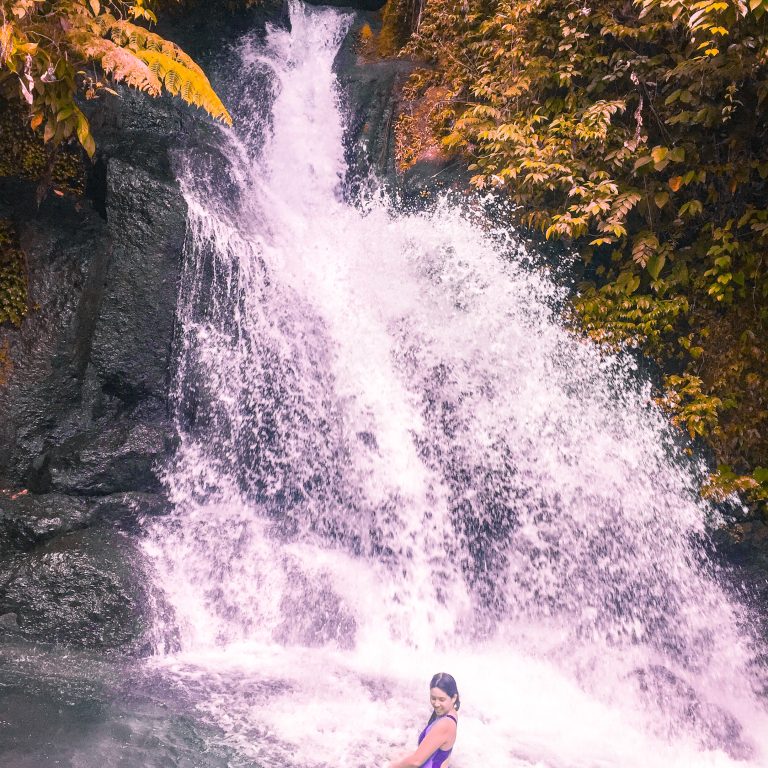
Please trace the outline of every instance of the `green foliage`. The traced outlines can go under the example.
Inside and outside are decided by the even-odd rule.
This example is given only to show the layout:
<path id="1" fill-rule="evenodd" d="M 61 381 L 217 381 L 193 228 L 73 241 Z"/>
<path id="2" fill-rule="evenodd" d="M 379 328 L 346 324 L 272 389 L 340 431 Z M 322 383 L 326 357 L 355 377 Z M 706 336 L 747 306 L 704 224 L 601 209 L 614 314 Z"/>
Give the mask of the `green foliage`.
<path id="1" fill-rule="evenodd" d="M 31 127 L 42 132 L 43 140 L 55 146 L 75 137 L 89 155 L 93 155 L 95 146 L 88 121 L 76 102 L 79 94 L 91 99 L 103 92 L 114 92 L 107 86 L 111 82 L 121 82 L 156 97 L 163 89 L 207 111 L 215 118 L 230 123 L 230 117 L 199 66 L 177 46 L 138 24 L 156 22 L 155 14 L 147 5 L 147 0 L 112 0 L 103 6 L 100 0 L 0 0 L 0 91 L 5 98 L 19 100 L 27 105 Z"/>
<path id="2" fill-rule="evenodd" d="M 738 474 L 728 465 L 720 465 L 716 473 L 711 476 L 704 488 L 704 495 L 715 500 L 723 500 L 729 496 L 736 493 L 740 494 L 755 506 L 765 509 L 768 504 L 768 469 L 757 466 L 751 474 L 744 475 Z"/>
<path id="3" fill-rule="evenodd" d="M 26 276 L 25 259 L 17 240 L 15 231 L 10 221 L 0 218 L 0 323 L 10 323 L 19 326 L 28 309 L 27 282 Z M 6 354 L 0 354 L 4 361 Z"/>
<path id="4" fill-rule="evenodd" d="M 721 400 L 715 396 L 707 395 L 703 390 L 703 382 L 699 377 L 691 374 L 687 374 L 683 376 L 672 375 L 666 377 L 665 382 L 667 389 L 666 395 L 660 399 L 661 405 L 671 413 L 673 423 L 687 431 L 691 438 L 700 437 L 713 433 L 718 427 L 718 411 L 723 405 Z"/>
<path id="5" fill-rule="evenodd" d="M 627 270 L 616 280 L 598 288 L 593 284 L 584 285 L 574 301 L 577 318 L 574 324 L 583 328 L 595 340 L 615 350 L 625 347 L 640 348 L 647 353 L 652 353 L 658 358 L 674 354 L 678 345 L 685 345 L 690 354 L 691 340 L 679 337 L 688 307 L 686 296 L 675 295 L 668 298 L 661 298 L 654 294 L 634 293 L 641 282 L 635 271 Z M 700 350 L 694 350 L 693 354 L 700 354 Z"/>
<path id="6" fill-rule="evenodd" d="M 451 107 L 433 118 L 431 127 L 450 151 L 466 155 L 475 186 L 505 191 L 514 201 L 519 221 L 551 238 L 567 240 L 581 252 L 584 278 L 574 302 L 581 325 L 595 338 L 610 345 L 632 345 L 651 355 L 675 375 L 668 378 L 665 401 L 675 420 L 693 438 L 707 437 L 722 465 L 731 467 L 735 477 L 753 479 L 754 468 L 768 466 L 768 398 L 766 328 L 768 321 L 768 271 L 765 258 L 768 235 L 768 145 L 763 138 L 768 128 L 768 0 L 634 0 L 607 0 L 592 5 L 573 0 L 430 0 L 404 51 L 427 65 L 410 82 L 415 89 L 445 88 L 444 102 Z"/>
<path id="7" fill-rule="evenodd" d="M 30 128 L 28 122 L 15 106 L 0 98 L 0 177 L 14 177 L 40 183 L 47 187 L 52 185 L 54 193 L 59 194 L 66 192 L 82 196 L 85 189 L 86 172 L 83 153 L 77 146 L 65 145 L 54 151 L 44 143 L 41 136 Z"/>

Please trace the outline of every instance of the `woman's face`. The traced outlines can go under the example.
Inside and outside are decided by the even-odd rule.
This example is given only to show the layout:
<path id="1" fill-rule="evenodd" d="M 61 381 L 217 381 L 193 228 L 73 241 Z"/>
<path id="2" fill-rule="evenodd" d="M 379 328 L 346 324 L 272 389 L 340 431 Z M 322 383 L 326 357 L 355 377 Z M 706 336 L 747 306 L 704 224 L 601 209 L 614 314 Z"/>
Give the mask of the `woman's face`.
<path id="1" fill-rule="evenodd" d="M 430 689 L 430 702 L 435 712 L 438 716 L 442 716 L 448 714 L 453 711 L 455 701 L 457 697 L 451 697 L 444 691 L 439 688 L 435 687 Z"/>

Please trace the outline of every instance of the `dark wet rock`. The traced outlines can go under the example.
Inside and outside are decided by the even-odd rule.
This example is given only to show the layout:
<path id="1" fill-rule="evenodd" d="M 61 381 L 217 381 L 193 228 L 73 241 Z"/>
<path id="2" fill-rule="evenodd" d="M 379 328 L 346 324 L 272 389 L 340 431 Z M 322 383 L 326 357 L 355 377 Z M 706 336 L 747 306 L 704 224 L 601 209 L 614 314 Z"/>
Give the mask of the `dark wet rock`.
<path id="1" fill-rule="evenodd" d="M 358 49 L 359 30 L 366 23 L 376 30 L 381 24 L 380 18 L 373 14 L 360 13 L 355 16 L 351 29 L 338 54 L 335 65 L 347 114 L 345 144 L 348 167 L 348 183 L 353 194 L 366 185 L 372 171 L 389 190 L 397 194 L 403 204 L 418 207 L 428 204 L 444 191 L 466 190 L 470 177 L 466 162 L 460 158 L 433 158 L 420 160 L 402 174 L 397 170 L 395 158 L 395 127 L 402 104 L 401 89 L 418 64 L 409 60 L 396 58 L 372 59 L 361 56 Z"/>
<path id="2" fill-rule="evenodd" d="M 67 493 L 77 493 L 87 495 L 104 495 L 124 491 L 159 491 L 159 482 L 156 469 L 162 462 L 167 453 L 169 428 L 164 424 L 159 425 L 126 421 L 104 433 L 82 433 L 71 438 L 52 450 L 49 464 L 50 484 L 53 489 Z"/>
<path id="3" fill-rule="evenodd" d="M 397 180 L 394 159 L 393 130 L 397 114 L 398 92 L 415 67 L 411 62 L 398 59 L 380 59 L 370 60 L 361 56 L 356 48 L 360 29 L 366 23 L 376 30 L 381 22 L 374 14 L 356 14 L 350 30 L 341 47 L 334 64 L 347 117 L 346 123 L 345 146 L 349 182 L 356 188 L 365 182 L 371 171 L 393 186 Z"/>
<path id="4" fill-rule="evenodd" d="M 29 261 L 31 299 L 36 308 L 18 329 L 2 332 L 9 343 L 13 367 L 6 385 L 0 389 L 0 477 L 40 493 L 56 489 L 69 492 L 110 493 L 122 490 L 153 490 L 158 486 L 154 468 L 163 459 L 167 426 L 167 393 L 175 308 L 175 295 L 184 235 L 184 207 L 177 189 L 175 205 L 170 205 L 172 183 L 147 185 L 145 190 L 123 180 L 122 176 L 145 179 L 140 170 L 113 162 L 117 169 L 108 173 L 107 211 L 113 215 L 108 225 L 83 203 L 53 199 L 36 212 L 30 200 L 20 193 L 10 212 L 17 220 L 21 243 Z M 156 195 L 160 213 L 150 215 L 148 197 Z"/>
<path id="5" fill-rule="evenodd" d="M 132 529 L 139 523 L 147 518 L 165 514 L 168 509 L 168 501 L 161 495 L 142 492 L 117 493 L 93 499 L 56 493 L 41 495 L 28 494 L 18 495 L 6 492 L 0 495 L 0 556 L 18 552 L 29 551 L 57 537 L 102 523 L 116 523 L 125 529 Z"/>
<path id="6" fill-rule="evenodd" d="M 468 189 L 471 174 L 467 171 L 467 162 L 462 158 L 447 158 L 436 160 L 420 160 L 402 174 L 399 187 L 405 203 L 420 203 L 435 199 L 444 192 L 462 191 Z"/>
<path id="7" fill-rule="evenodd" d="M 286 0 L 260 0 L 256 2 L 244 2 L 230 3 L 217 9 L 216 13 L 211 13 L 211 7 L 203 0 L 188 0 L 183 4 L 164 6 L 159 17 L 157 32 L 179 45 L 199 63 L 210 76 L 214 73 L 215 59 L 244 33 L 263 36 L 266 24 L 286 24 L 288 16 Z M 221 84 L 214 76 L 210 78 L 221 94 Z"/>
<path id="8" fill-rule="evenodd" d="M 23 484 L 34 459 L 42 452 L 46 443 L 58 441 L 69 432 L 77 429 L 77 416 L 72 415 L 79 407 L 82 391 L 82 381 L 77 374 L 76 360 L 87 355 L 87 332 L 82 332 L 84 319 L 81 307 L 90 300 L 94 287 L 88 278 L 94 262 L 98 260 L 107 235 L 103 221 L 93 212 L 68 200 L 51 197 L 36 211 L 29 187 L 9 184 L 0 189 L 0 207 L 15 218 L 22 247 L 28 259 L 30 302 L 35 308 L 19 329 L 2 329 L 3 340 L 8 343 L 13 367 L 4 386 L 0 387 L 0 475 Z"/>
<path id="9" fill-rule="evenodd" d="M 27 494 L 15 497 L 4 494 L 0 499 L 0 553 L 16 550 L 27 551 L 50 539 L 85 527 L 93 522 L 93 505 L 88 503 L 85 499 L 57 494 L 39 496 Z"/>
<path id="10" fill-rule="evenodd" d="M 714 541 L 717 556 L 725 566 L 725 573 L 730 580 L 734 590 L 752 612 L 757 632 L 768 642 L 768 521 L 758 516 L 754 516 L 731 521 L 715 532 Z M 768 655 L 764 651 L 763 658 L 768 664 Z"/>
<path id="11" fill-rule="evenodd" d="M 94 503 L 93 509 L 94 519 L 98 521 L 111 521 L 129 525 L 142 522 L 146 519 L 167 514 L 170 508 L 169 501 L 161 494 L 137 492 L 115 494 L 99 498 Z"/>
<path id="12" fill-rule="evenodd" d="M 113 527 L 103 526 L 75 532 L 54 539 L 31 552 L 6 558 L 0 566 L 0 613 L 13 613 L 17 615 L 18 632 L 24 639 L 73 645 L 91 648 L 139 648 L 143 641 L 146 622 L 144 614 L 147 602 L 140 569 L 135 567 L 137 555 L 129 538 Z"/>
<path id="13" fill-rule="evenodd" d="M 91 344 L 91 361 L 106 392 L 118 399 L 126 410 L 149 398 L 164 404 L 167 390 L 180 260 L 186 228 L 186 209 L 176 184 L 154 176 L 146 169 L 113 158 L 107 161 L 107 216 L 112 237 L 111 256 L 105 275 L 105 286 Z"/>
<path id="14" fill-rule="evenodd" d="M 5 631 L 14 631 L 19 629 L 17 614 L 11 612 L 0 615 L 0 632 Z"/>
<path id="15" fill-rule="evenodd" d="M 9 490 L 0 496 L 0 614 L 17 618 L 0 624 L 3 637 L 135 653 L 145 648 L 147 597 L 139 554 L 127 535 L 142 516 L 159 513 L 165 504 L 154 495 L 160 488 L 158 474 L 172 445 L 167 398 L 177 286 L 185 231 L 185 207 L 172 173 L 168 135 L 151 138 L 146 125 L 140 139 L 146 148 L 128 163 L 137 134 L 104 136 L 102 157 L 103 183 L 99 204 L 51 197 L 37 210 L 30 190 L 21 185 L 0 190 L 0 208 L 13 218 L 29 260 L 30 292 L 35 309 L 18 330 L 4 330 L 14 364 L 6 385 L 0 389 L 0 487 Z"/>

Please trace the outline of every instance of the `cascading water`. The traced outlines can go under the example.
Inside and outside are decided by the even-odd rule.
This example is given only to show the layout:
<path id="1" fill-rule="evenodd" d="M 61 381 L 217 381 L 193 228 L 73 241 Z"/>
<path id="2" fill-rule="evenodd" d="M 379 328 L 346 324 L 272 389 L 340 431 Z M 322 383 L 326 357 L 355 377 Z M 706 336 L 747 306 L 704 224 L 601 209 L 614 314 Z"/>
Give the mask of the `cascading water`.
<path id="1" fill-rule="evenodd" d="M 763 765 L 768 758 L 768 718 L 757 689 L 762 683 L 743 610 L 728 597 L 703 549 L 708 511 L 696 497 L 695 468 L 683 457 L 628 361 L 606 357 L 565 331 L 555 309 L 563 296 L 513 236 L 476 223 L 447 202 L 428 213 L 404 213 L 379 198 L 351 203 L 344 198 L 343 120 L 332 65 L 349 22 L 343 13 L 291 5 L 291 32 L 271 28 L 265 45 L 246 40 L 240 47 L 240 134 L 226 133 L 229 162 L 189 155 L 180 174 L 189 214 L 175 391 L 179 446 L 166 477 L 175 512 L 153 528 L 146 544 L 168 609 L 158 623 L 165 650 L 152 663 L 183 687 L 245 765 L 380 766 L 409 747 L 426 708 L 426 682 L 435 670 L 450 671 L 458 680 L 465 709 L 453 765 L 468 766 L 690 766 Z"/>

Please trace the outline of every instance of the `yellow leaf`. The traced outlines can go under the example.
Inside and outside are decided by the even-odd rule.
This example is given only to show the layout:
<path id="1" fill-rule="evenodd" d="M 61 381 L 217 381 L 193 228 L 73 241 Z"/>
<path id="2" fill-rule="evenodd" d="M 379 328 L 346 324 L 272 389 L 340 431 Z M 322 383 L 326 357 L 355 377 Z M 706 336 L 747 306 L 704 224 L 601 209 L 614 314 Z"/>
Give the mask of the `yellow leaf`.
<path id="1" fill-rule="evenodd" d="M 95 150 L 95 143 L 91 133 L 88 121 L 84 114 L 76 107 L 74 107 L 74 112 L 77 122 L 76 130 L 78 139 L 90 158 L 94 156 Z"/>
<path id="2" fill-rule="evenodd" d="M 655 194 L 654 199 L 656 206 L 660 209 L 665 206 L 669 199 L 669 193 L 665 191 L 660 191 Z"/>

